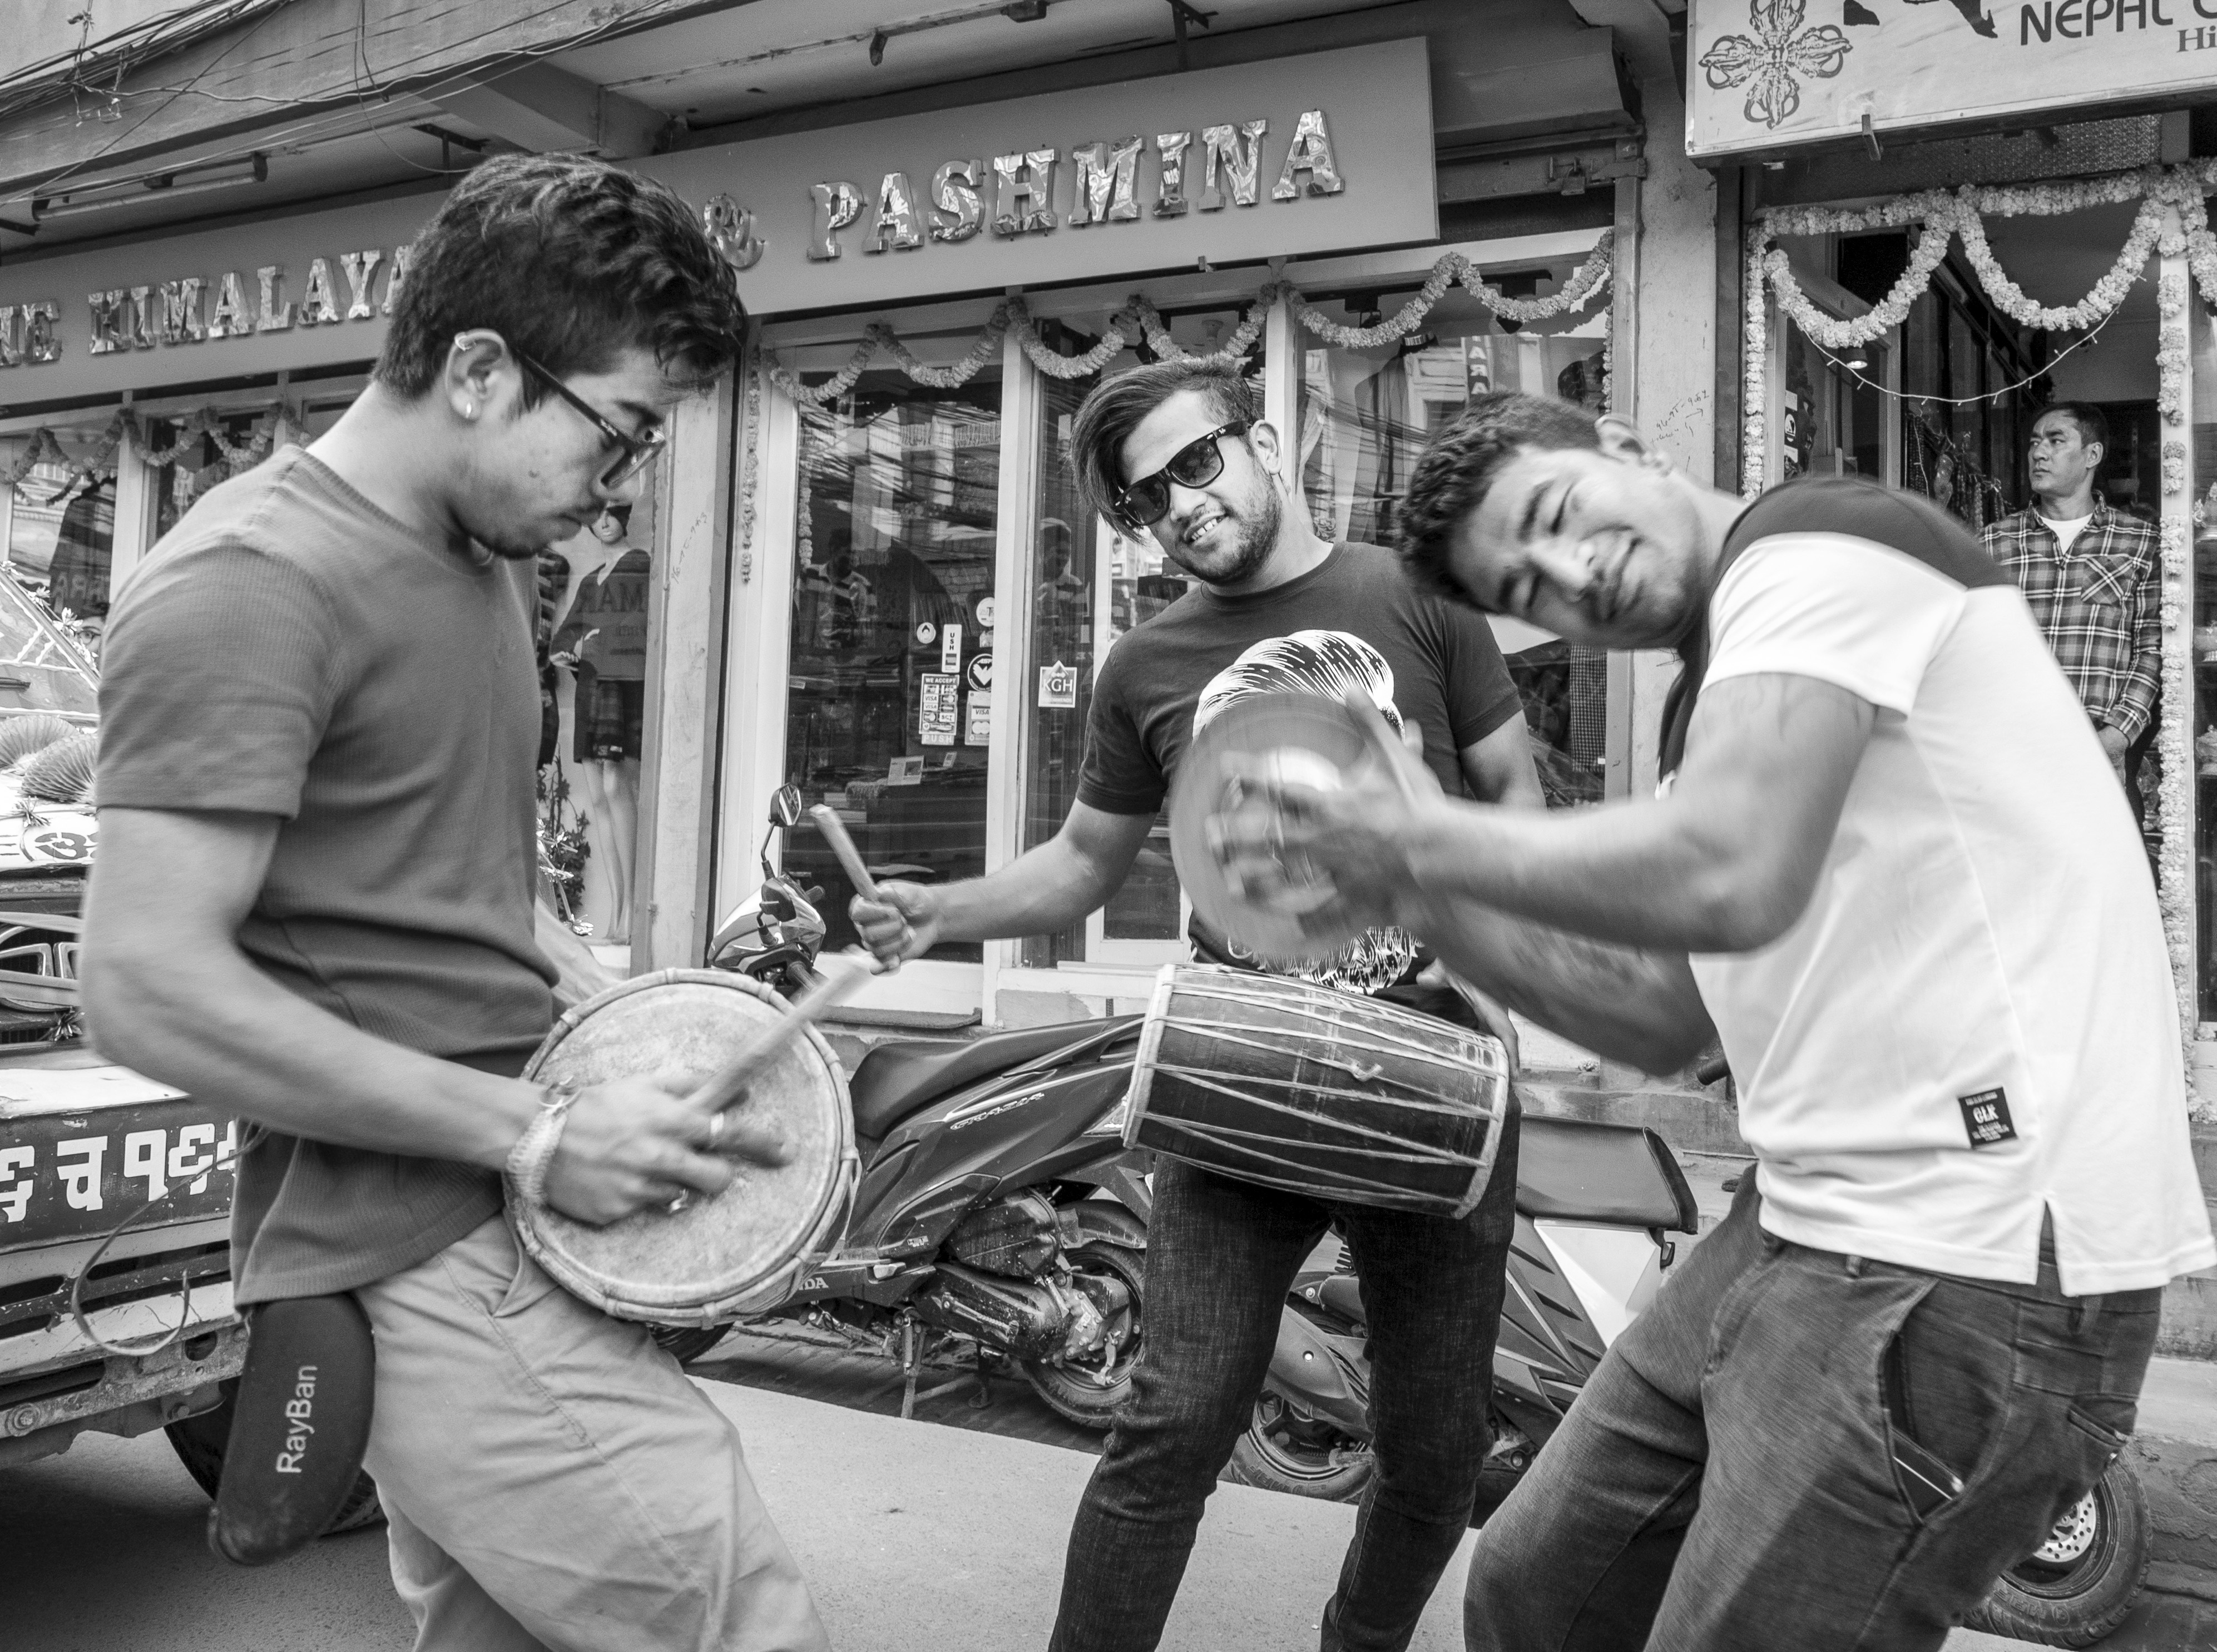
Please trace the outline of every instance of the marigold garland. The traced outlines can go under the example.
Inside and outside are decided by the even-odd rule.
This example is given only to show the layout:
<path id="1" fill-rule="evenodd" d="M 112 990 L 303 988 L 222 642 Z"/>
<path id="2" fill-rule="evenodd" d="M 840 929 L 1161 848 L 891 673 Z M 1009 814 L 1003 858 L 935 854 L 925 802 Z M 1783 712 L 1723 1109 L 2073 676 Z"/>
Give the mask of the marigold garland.
<path id="1" fill-rule="evenodd" d="M 1499 317 L 1523 325 L 1581 310 L 1610 282 L 1614 268 L 1614 231 L 1603 231 L 1591 251 L 1555 294 L 1531 299 L 1511 298 L 1484 278 L 1474 263 L 1459 252 L 1446 253 L 1433 265 L 1421 288 L 1394 315 L 1370 326 L 1351 326 L 1330 319 L 1289 282 L 1266 282 L 1245 305 L 1240 325 L 1212 352 L 1192 352 L 1177 343 L 1153 304 L 1137 294 L 1109 318 L 1096 344 L 1079 356 L 1064 356 L 1044 343 L 1022 297 L 1012 298 L 996 306 L 979 337 L 962 358 L 946 368 L 925 365 L 884 323 L 870 323 L 847 362 L 818 385 L 806 385 L 794 372 L 773 362 L 766 368 L 769 381 L 795 402 L 820 406 L 846 395 L 880 352 L 889 355 L 911 381 L 935 388 L 954 388 L 966 382 L 998 354 L 1004 336 L 1012 335 L 1031 363 L 1049 376 L 1066 381 L 1091 375 L 1140 337 L 1160 359 L 1236 362 L 1244 357 L 1263 331 L 1270 308 L 1282 299 L 1300 326 L 1330 345 L 1365 350 L 1397 342 L 1415 333 L 1451 287 L 1459 286 Z"/>
<path id="2" fill-rule="evenodd" d="M 119 408 L 93 442 L 90 457 L 81 463 L 71 457 L 51 427 L 42 427 L 30 433 L 24 451 L 13 463 L 0 467 L 0 486 L 20 487 L 41 463 L 50 463 L 70 473 L 55 498 L 83 484 L 101 484 L 114 476 L 118 452 L 127 432 L 139 459 L 157 467 L 172 463 L 203 437 L 211 440 L 233 472 L 260 462 L 274 448 L 275 429 L 281 417 L 298 425 L 298 412 L 281 403 L 251 411 L 203 408 L 178 418 L 175 440 L 160 449 L 149 445 L 142 423 L 133 408 Z M 244 440 L 234 441 L 225 429 L 225 420 L 250 416 L 254 421 Z"/>

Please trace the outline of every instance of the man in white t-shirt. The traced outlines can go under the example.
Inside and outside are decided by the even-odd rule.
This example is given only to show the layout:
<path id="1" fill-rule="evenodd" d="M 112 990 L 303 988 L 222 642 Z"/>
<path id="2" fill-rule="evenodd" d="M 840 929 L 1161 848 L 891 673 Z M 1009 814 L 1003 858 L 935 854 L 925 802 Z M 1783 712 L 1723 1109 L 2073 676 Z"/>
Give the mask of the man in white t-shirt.
<path id="1" fill-rule="evenodd" d="M 1414 472 L 1402 521 L 1411 570 L 1466 601 L 1589 646 L 1677 648 L 1687 667 L 1667 708 L 1658 798 L 1544 817 L 1448 800 L 1408 760 L 1397 778 L 1326 793 L 1253 773 L 1246 802 L 1211 823 L 1217 853 L 1256 899 L 1411 929 L 1471 982 L 1582 1044 L 1657 1073 L 1676 1070 L 1718 1036 L 1739 1080 L 1740 1129 L 1759 1159 L 1729 1214 L 1615 1345 L 1525 1482 L 1482 1531 L 1466 1603 L 1472 1648 L 1930 1649 L 2098 1480 L 2130 1433 L 2165 1281 L 2217 1260 L 2189 1150 L 2177 999 L 2149 869 L 2099 744 L 2009 578 L 1931 501 L 1856 479 L 1805 479 L 1747 504 L 1681 475 L 1621 423 L 1528 396 L 1489 395 L 1436 442 Z"/>
<path id="2" fill-rule="evenodd" d="M 1981 533 L 1981 548 L 2023 591 L 2034 620 L 2079 700 L 2138 814 L 2137 768 L 2153 718 L 2161 675 L 2160 550 L 2155 527 L 2101 499 L 2095 485 L 2109 448 L 2109 425 L 2099 409 L 2087 403 L 2063 401 L 2043 410 L 2030 431 L 2028 458 L 2035 506 L 1996 521 Z"/>

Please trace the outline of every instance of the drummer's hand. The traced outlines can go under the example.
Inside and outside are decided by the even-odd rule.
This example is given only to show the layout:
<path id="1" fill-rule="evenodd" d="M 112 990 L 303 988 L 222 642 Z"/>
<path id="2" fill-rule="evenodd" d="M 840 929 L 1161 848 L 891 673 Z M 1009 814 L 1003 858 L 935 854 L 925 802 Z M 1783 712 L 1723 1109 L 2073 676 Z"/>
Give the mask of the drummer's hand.
<path id="1" fill-rule="evenodd" d="M 880 900 L 874 902 L 858 894 L 850 902 L 848 913 L 861 941 L 883 966 L 891 968 L 904 960 L 921 956 L 937 943 L 941 921 L 936 892 L 928 886 L 895 881 L 878 883 Z"/>
<path id="2" fill-rule="evenodd" d="M 710 1135 L 709 1115 L 688 1101 L 686 1090 L 653 1077 L 616 1080 L 580 1091 L 569 1109 L 546 1182 L 547 1203 L 574 1220 L 601 1225 L 643 1210 L 666 1207 L 681 1192 L 719 1193 L 733 1178 L 726 1154 L 774 1166 L 787 1161 L 791 1151 L 779 1131 L 738 1114 L 726 1112 L 713 1152 L 706 1150 Z"/>
<path id="3" fill-rule="evenodd" d="M 1236 806 L 1210 818 L 1206 827 L 1209 845 L 1241 899 L 1303 918 L 1311 929 L 1404 924 L 1420 895 L 1407 853 L 1432 811 L 1444 805 L 1440 783 L 1407 742 L 1395 736 L 1366 695 L 1349 694 L 1349 708 L 1373 726 L 1370 757 L 1331 791 L 1276 775 L 1267 758 L 1236 755 L 1226 759 L 1227 774 L 1239 782 L 1243 796 Z"/>

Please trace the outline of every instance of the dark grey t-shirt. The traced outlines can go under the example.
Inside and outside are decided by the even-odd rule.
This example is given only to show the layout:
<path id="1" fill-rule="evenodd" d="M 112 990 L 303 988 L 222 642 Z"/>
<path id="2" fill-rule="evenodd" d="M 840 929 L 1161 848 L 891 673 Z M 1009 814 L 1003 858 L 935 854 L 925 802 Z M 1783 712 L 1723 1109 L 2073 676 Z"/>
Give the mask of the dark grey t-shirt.
<path id="1" fill-rule="evenodd" d="M 1078 800 L 1108 814 L 1152 814 L 1162 805 L 1180 761 L 1197 730 L 1225 705 L 1250 694 L 1293 690 L 1338 698 L 1348 688 L 1363 687 L 1398 730 L 1413 723 L 1422 730 L 1424 758 L 1451 796 L 1467 795 L 1458 755 L 1522 712 L 1518 693 L 1484 616 L 1411 586 L 1395 554 L 1375 546 L 1343 541 L 1308 573 L 1257 594 L 1226 597 L 1200 585 L 1118 640 L 1102 667 L 1092 696 Z M 1337 986 L 1372 993 L 1400 980 L 1417 956 L 1415 941 L 1399 930 L 1374 931 L 1319 965 L 1269 967 Z M 1202 956 L 1241 964 L 1257 962 L 1195 917 L 1191 937 Z"/>
<path id="2" fill-rule="evenodd" d="M 101 805 L 272 814 L 281 820 L 266 881 L 238 936 L 246 956 L 287 989 L 377 1036 L 487 1072 L 516 1073 L 553 1022 L 552 969 L 534 944 L 535 764 L 540 714 L 533 643 L 534 565 L 529 561 L 473 560 L 421 540 L 300 449 L 289 449 L 204 497 L 156 548 L 115 605 L 103 648 L 98 794 Z M 241 1302 L 349 1290 L 423 1261 L 501 1209 L 497 1177 L 473 1166 L 272 1135 L 244 1161 L 233 1213 L 233 1278 Z"/>

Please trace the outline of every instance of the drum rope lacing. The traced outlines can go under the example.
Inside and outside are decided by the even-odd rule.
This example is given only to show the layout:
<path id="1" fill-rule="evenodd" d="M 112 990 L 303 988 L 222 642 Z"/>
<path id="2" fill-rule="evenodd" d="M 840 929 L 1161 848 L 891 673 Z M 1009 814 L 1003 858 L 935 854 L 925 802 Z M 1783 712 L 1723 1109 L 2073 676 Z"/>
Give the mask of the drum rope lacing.
<path id="1" fill-rule="evenodd" d="M 1480 1110 L 1405 1097 L 1381 1097 L 1372 1092 L 1311 1084 L 1263 1075 L 1239 1075 L 1242 1084 L 1266 1085 L 1317 1097 L 1371 1103 L 1387 1102 L 1396 1107 L 1463 1119 Z M 1228 1084 L 1218 1071 L 1157 1061 L 1153 1072 L 1183 1079 L 1229 1098 L 1291 1117 L 1311 1120 L 1316 1117 L 1315 1111 L 1261 1096 Z M 1399 1142 L 1402 1139 L 1392 1133 L 1346 1118 L 1334 1117 L 1328 1121 L 1337 1129 L 1368 1135 L 1385 1142 Z"/>
<path id="2" fill-rule="evenodd" d="M 1274 1055 L 1289 1055 L 1282 1032 L 1275 1040 L 1257 1036 L 1261 1030 L 1246 1023 L 1207 1020 L 1170 1013 L 1162 1019 L 1165 1029 L 1195 1033 Z M 1334 1037 L 1333 1043 L 1369 1049 L 1378 1053 L 1421 1061 L 1459 1073 L 1489 1071 L 1468 1061 L 1415 1045 L 1405 1047 L 1365 1043 L 1358 1034 Z M 1371 1062 L 1338 1060 L 1321 1051 L 1300 1051 L 1298 1058 L 1321 1066 L 1337 1067 L 1364 1083 L 1383 1074 L 1385 1067 Z M 1491 1076 L 1504 1076 L 1494 1068 Z"/>

